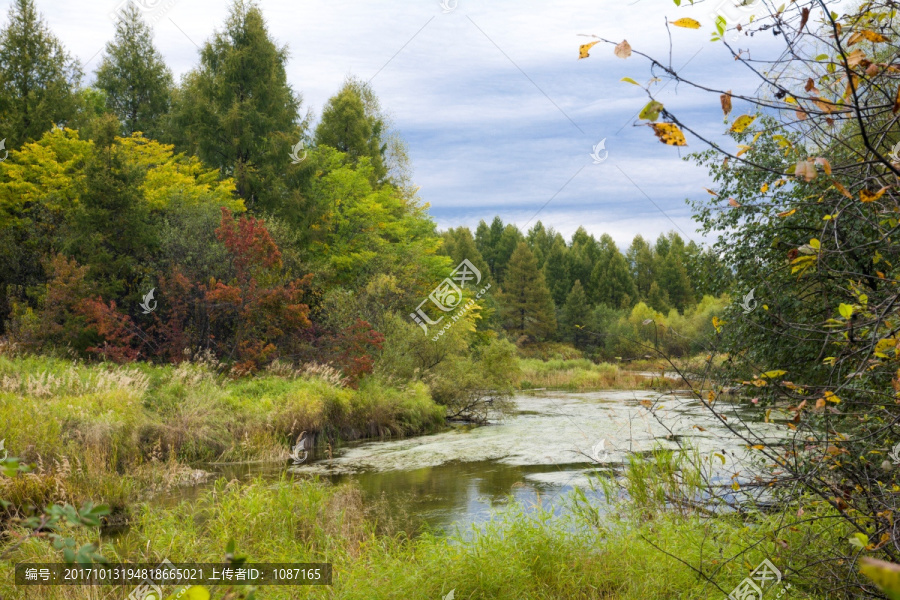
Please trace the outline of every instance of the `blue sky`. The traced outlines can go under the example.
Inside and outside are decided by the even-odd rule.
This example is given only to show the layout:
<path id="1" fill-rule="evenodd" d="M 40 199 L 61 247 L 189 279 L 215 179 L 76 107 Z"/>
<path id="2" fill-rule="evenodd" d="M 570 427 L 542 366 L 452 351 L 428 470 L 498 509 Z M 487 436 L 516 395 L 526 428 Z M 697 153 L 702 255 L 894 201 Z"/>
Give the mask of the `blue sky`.
<path id="1" fill-rule="evenodd" d="M 498 2 L 457 1 L 454 9 L 444 13 L 439 0 L 259 0 L 274 39 L 290 48 L 289 80 L 315 118 L 348 74 L 369 80 L 409 148 L 415 182 L 440 228 L 490 221 L 495 215 L 523 227 L 539 220 L 569 237 L 581 225 L 596 235 L 607 232 L 623 247 L 638 233 L 651 238 L 672 229 L 701 242 L 684 199 L 709 197 L 703 188 L 711 186 L 704 170 L 682 159 L 690 152 L 704 149 L 700 141 L 689 136 L 687 150 L 660 144 L 647 126 L 632 126 L 647 97 L 639 87 L 619 81 L 627 76 L 645 84 L 650 78 L 648 63 L 636 54 L 625 60 L 614 57 L 611 47 L 598 43 L 589 59 L 577 60 L 578 46 L 589 40 L 577 34 L 594 34 L 613 40 L 627 39 L 633 48 L 664 60 L 670 50 L 664 21 L 690 16 L 704 24 L 700 31 L 672 27 L 673 64 L 685 73 L 726 89 L 753 91 L 756 82 L 737 66 L 721 43 L 710 43 L 712 1 L 690 8 L 677 8 L 671 0 L 574 0 Z M 156 6 L 155 42 L 178 79 L 197 64 L 199 46 L 224 22 L 230 2 L 223 0 L 141 0 L 146 6 Z M 81 59 L 90 80 L 114 28 L 108 15 L 118 2 L 97 0 L 89 4 L 55 0 L 36 0 L 39 9 L 71 53 Z M 728 144 L 717 97 L 670 83 L 656 96 L 674 113 Z M 610 155 L 602 164 L 594 164 L 589 154 L 602 138 Z"/>

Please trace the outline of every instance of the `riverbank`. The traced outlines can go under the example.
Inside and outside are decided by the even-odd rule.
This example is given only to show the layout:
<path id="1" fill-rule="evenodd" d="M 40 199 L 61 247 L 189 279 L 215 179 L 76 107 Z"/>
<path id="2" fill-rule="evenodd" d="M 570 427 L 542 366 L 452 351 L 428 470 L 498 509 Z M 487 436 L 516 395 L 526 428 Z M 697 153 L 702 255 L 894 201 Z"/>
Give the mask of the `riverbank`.
<path id="1" fill-rule="evenodd" d="M 672 490 L 671 465 L 652 456 L 629 465 L 633 486 L 608 508 L 575 493 L 564 517 L 542 507 L 538 489 L 533 503 L 521 495 L 488 522 L 450 536 L 428 531 L 397 502 L 367 498 L 356 483 L 334 485 L 307 475 L 286 475 L 240 481 L 224 478 L 187 495 L 176 488 L 195 485 L 206 476 L 195 468 L 201 462 L 269 460 L 287 466 L 287 451 L 297 431 L 319 431 L 337 437 L 409 436 L 443 429 L 443 410 L 433 403 L 425 385 L 388 386 L 375 379 L 363 381 L 358 391 L 341 387 L 335 373 L 321 366 L 301 373 L 281 366 L 251 378 L 232 380 L 217 376 L 209 365 L 149 366 L 84 365 L 50 358 L 0 357 L 0 437 L 9 453 L 35 465 L 32 473 L 0 478 L 0 497 L 9 503 L 0 526 L 8 531 L 0 540 L 0 557 L 24 531 L 19 520 L 31 506 L 102 501 L 113 508 L 100 536 L 97 529 L 65 529 L 79 543 L 98 542 L 100 554 L 113 562 L 140 563 L 222 561 L 229 540 L 235 540 L 238 554 L 258 562 L 332 562 L 336 573 L 333 588 L 261 588 L 255 598 L 441 598 L 454 589 L 456 598 L 603 598 L 607 600 L 722 597 L 722 593 L 665 551 L 691 564 L 705 564 L 719 586 L 729 590 L 766 556 L 780 565 L 788 555 L 782 544 L 800 545 L 801 532 L 778 532 L 777 543 L 764 542 L 752 553 L 722 561 L 744 547 L 748 524 L 734 515 L 709 519 L 702 511 L 672 510 L 664 498 Z M 522 373 L 565 373 L 571 382 L 587 373 L 601 384 L 621 384 L 621 372 L 614 367 L 571 361 L 539 364 L 523 360 Z M 32 592 L 50 600 L 122 600 L 131 590 L 111 588 L 50 587 Z M 43 539 L 31 539 L 5 557 L 0 573 L 10 574 L 16 562 L 58 562 L 60 554 Z M 568 423 L 574 407 L 559 408 L 559 398 L 542 411 Z M 0 576 L 0 598 L 25 597 Z M 771 525 L 756 519 L 750 524 L 762 537 Z M 670 479 L 653 483 L 656 464 Z M 575 462 L 589 459 L 572 453 Z"/>
<path id="2" fill-rule="evenodd" d="M 300 598 L 393 599 L 439 599 L 455 589 L 455 598 L 515 600 L 560 599 L 648 600 L 722 598 L 766 558 L 786 571 L 791 548 L 803 543 L 803 534 L 793 523 L 770 523 L 763 517 L 752 523 L 758 537 L 779 528 L 778 540 L 764 541 L 751 551 L 746 551 L 747 524 L 734 515 L 710 519 L 695 510 L 668 510 L 655 499 L 666 484 L 663 469 L 632 470 L 632 476 L 641 478 L 642 495 L 633 489 L 634 501 L 599 507 L 573 496 L 573 515 L 560 519 L 539 509 L 527 512 L 522 505 L 512 505 L 483 527 L 446 538 L 426 533 L 413 537 L 403 521 L 377 504 L 368 506 L 353 485 L 330 486 L 316 480 L 257 480 L 242 484 L 222 480 L 199 498 L 169 507 L 140 506 L 133 527 L 120 537 L 101 542 L 100 552 L 112 562 L 222 562 L 229 539 L 235 542 L 237 553 L 254 562 L 331 562 L 335 572 L 331 588 L 262 587 L 257 592 L 256 599 L 283 600 Z M 50 586 L 33 590 L 41 599 L 54 600 L 125 598 L 130 589 L 104 588 L 89 595 L 86 588 Z M 0 569 L 9 574 L 14 562 L 55 562 L 56 553 L 45 541 L 29 540 Z M 98 540 L 95 534 L 80 530 L 71 532 L 80 543 Z M 795 576 L 790 599 L 817 598 L 800 590 Z M 16 599 L 8 582 L 0 580 L 0 596 Z M 711 581 L 704 579 L 686 564 L 700 565 Z"/>

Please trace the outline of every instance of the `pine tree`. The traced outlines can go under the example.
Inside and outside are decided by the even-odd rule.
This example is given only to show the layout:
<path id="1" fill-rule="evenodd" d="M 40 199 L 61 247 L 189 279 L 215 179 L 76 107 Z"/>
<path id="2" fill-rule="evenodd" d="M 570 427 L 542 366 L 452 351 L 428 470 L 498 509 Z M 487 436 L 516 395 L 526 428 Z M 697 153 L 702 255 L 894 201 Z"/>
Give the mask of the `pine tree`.
<path id="1" fill-rule="evenodd" d="M 576 347 L 581 348 L 588 337 L 585 328 L 591 316 L 591 309 L 580 281 L 576 280 L 567 296 L 561 315 L 561 332 L 566 339 L 573 342 Z"/>
<path id="2" fill-rule="evenodd" d="M 631 245 L 628 250 L 626 255 L 628 266 L 634 282 L 637 296 L 641 299 L 647 299 L 654 276 L 654 261 L 653 252 L 650 246 L 641 235 L 636 235 L 633 240 Z"/>
<path id="3" fill-rule="evenodd" d="M 603 234 L 599 243 L 601 249 L 599 258 L 592 274 L 593 286 L 596 291 L 595 299 L 599 302 L 614 308 L 627 308 L 636 295 L 634 284 L 625 259 L 619 251 L 611 237 L 607 234 Z"/>
<path id="4" fill-rule="evenodd" d="M 577 279 L 581 281 L 589 298 L 593 298 L 597 295 L 591 277 L 599 254 L 595 238 L 587 233 L 583 227 L 579 227 L 573 236 L 571 245 L 567 254 L 568 262 L 568 271 L 572 281 Z"/>
<path id="5" fill-rule="evenodd" d="M 443 252 L 452 258 L 454 266 L 460 264 L 464 259 L 468 260 L 481 272 L 482 278 L 480 285 L 484 286 L 484 283 L 491 280 L 491 274 L 487 264 L 478 250 L 471 232 L 467 227 L 462 226 L 457 228 L 452 228 L 442 234 L 443 240 Z"/>
<path id="6" fill-rule="evenodd" d="M 375 183 L 383 181 L 387 174 L 385 163 L 386 144 L 383 139 L 385 123 L 374 95 L 366 83 L 353 79 L 348 79 L 337 94 L 328 100 L 323 110 L 322 118 L 315 131 L 315 141 L 317 145 L 327 145 L 346 153 L 356 162 L 365 157 L 369 158 L 374 169 Z"/>
<path id="7" fill-rule="evenodd" d="M 234 0 L 224 31 L 216 33 L 202 49 L 200 66 L 186 76 L 184 86 L 176 95 L 173 134 L 178 131 L 177 148 L 196 154 L 207 163 L 220 169 L 222 174 L 234 177 L 238 195 L 253 209 L 283 210 L 288 202 L 288 193 L 284 188 L 284 174 L 291 168 L 290 148 L 301 136 L 303 125 L 299 119 L 300 98 L 287 82 L 285 67 L 288 55 L 285 47 L 278 47 L 270 38 L 262 13 L 251 0 Z"/>
<path id="8" fill-rule="evenodd" d="M 507 224 L 504 228 L 494 248 L 494 265 L 492 272 L 496 280 L 502 285 L 506 274 L 511 257 L 520 242 L 525 241 L 520 231 L 513 224 Z"/>
<path id="9" fill-rule="evenodd" d="M 481 219 L 475 233 L 475 241 L 476 247 L 490 268 L 493 268 L 494 259 L 492 239 L 491 238 L 491 229 L 484 220 Z"/>
<path id="10" fill-rule="evenodd" d="M 161 121 L 168 111 L 171 99 L 172 75 L 159 52 L 153 45 L 151 28 L 142 20 L 140 10 L 130 2 L 116 25 L 115 39 L 107 44 L 104 57 L 97 71 L 96 87 L 106 93 L 107 107 L 120 119 L 124 135 L 129 136 L 135 132 L 143 132 L 148 138 L 157 139 L 160 133 Z"/>
<path id="11" fill-rule="evenodd" d="M 532 229 L 527 233 L 527 240 L 532 251 L 535 255 L 538 261 L 539 268 L 542 268 L 553 245 L 554 238 L 556 234 L 552 227 L 547 230 L 539 220 Z"/>
<path id="12" fill-rule="evenodd" d="M 568 271 L 568 261 L 567 254 L 569 250 L 560 234 L 557 233 L 544 264 L 543 271 L 545 278 L 556 306 L 561 307 L 565 303 L 566 297 L 571 288 L 570 282 L 571 280 Z"/>
<path id="13" fill-rule="evenodd" d="M 14 0 L 9 12 L 9 23 L 0 33 L 0 131 L 6 140 L 6 148 L 19 148 L 25 143 L 39 138 L 55 124 L 63 124 L 74 117 L 77 107 L 76 93 L 82 75 L 80 67 L 67 53 L 61 43 L 52 33 L 35 8 L 34 0 Z"/>
<path id="14" fill-rule="evenodd" d="M 671 305 L 682 313 L 694 301 L 691 284 L 682 260 L 682 253 L 677 251 L 676 247 L 672 247 L 663 261 L 658 278 L 660 288 L 665 292 Z"/>
<path id="15" fill-rule="evenodd" d="M 665 291 L 662 290 L 657 282 L 653 281 L 650 287 L 647 299 L 648 305 L 660 313 L 667 314 L 670 309 L 669 299 Z"/>
<path id="16" fill-rule="evenodd" d="M 525 336 L 533 340 L 548 339 L 556 330 L 556 322 L 553 302 L 542 273 L 537 267 L 537 261 L 525 242 L 521 241 L 513 253 L 508 265 L 508 270 L 503 287 L 501 312 L 504 327 L 515 340 Z"/>

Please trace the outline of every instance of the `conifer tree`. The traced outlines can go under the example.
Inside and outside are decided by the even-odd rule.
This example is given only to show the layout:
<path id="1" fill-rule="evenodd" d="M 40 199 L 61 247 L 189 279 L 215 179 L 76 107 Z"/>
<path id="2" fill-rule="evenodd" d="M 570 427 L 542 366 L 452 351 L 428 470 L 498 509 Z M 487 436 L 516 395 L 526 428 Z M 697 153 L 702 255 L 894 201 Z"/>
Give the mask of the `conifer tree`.
<path id="1" fill-rule="evenodd" d="M 568 261 L 567 256 L 568 248 L 560 234 L 556 234 L 549 252 L 544 263 L 543 272 L 555 304 L 560 307 L 564 304 L 568 293 L 571 289 L 570 278 L 568 271 Z"/>
<path id="2" fill-rule="evenodd" d="M 511 257 L 503 287 L 501 312 L 504 326 L 513 339 L 519 339 L 524 336 L 533 340 L 548 339 L 556 330 L 556 322 L 553 302 L 542 273 L 537 267 L 537 261 L 525 242 L 521 240 Z"/>
<path id="3" fill-rule="evenodd" d="M 520 242 L 525 241 L 519 229 L 511 224 L 507 224 L 500 235 L 494 247 L 494 265 L 492 272 L 496 280 L 502 284 L 506 274 L 511 257 Z"/>
<path id="4" fill-rule="evenodd" d="M 328 100 L 323 110 L 322 118 L 315 132 L 315 141 L 317 145 L 328 145 L 345 153 L 353 160 L 358 162 L 363 157 L 369 158 L 374 169 L 375 183 L 383 181 L 388 173 L 385 164 L 385 154 L 388 147 L 383 138 L 385 123 L 378 107 L 377 100 L 365 82 L 348 79 L 337 94 Z"/>
<path id="5" fill-rule="evenodd" d="M 603 234 L 599 243 L 601 249 L 599 257 L 592 274 L 593 286 L 596 291 L 595 300 L 614 308 L 627 308 L 636 295 L 634 284 L 625 259 L 619 251 L 611 237 L 607 234 Z"/>
<path id="6" fill-rule="evenodd" d="M 61 43 L 52 33 L 35 8 L 34 0 L 14 0 L 9 12 L 9 23 L 0 33 L 0 138 L 6 138 L 6 149 L 21 147 L 24 143 L 38 139 L 55 124 L 62 125 L 74 117 L 77 107 L 77 90 L 82 74 L 80 67 L 68 54 Z"/>
<path id="7" fill-rule="evenodd" d="M 172 75 L 159 52 L 153 44 L 151 28 L 142 20 L 140 11 L 133 3 L 129 3 L 116 25 L 115 39 L 107 44 L 104 57 L 97 71 L 96 88 L 105 91 L 107 106 L 120 120 L 124 136 L 128 136 L 137 131 L 143 132 L 148 138 L 155 139 L 159 138 L 161 122 L 168 111 L 171 99 Z"/>
<path id="8" fill-rule="evenodd" d="M 284 176 L 291 166 L 290 149 L 300 138 L 304 124 L 300 122 L 299 111 L 301 100 L 288 83 L 285 68 L 288 56 L 287 48 L 277 46 L 270 36 L 261 11 L 252 0 L 234 0 L 224 30 L 216 33 L 201 51 L 200 66 L 186 76 L 183 87 L 176 96 L 174 122 L 178 149 L 194 153 L 207 163 L 220 169 L 223 175 L 234 177 L 238 194 L 251 209 L 285 210 L 287 202 L 297 200 L 284 187 Z"/>
<path id="9" fill-rule="evenodd" d="M 570 292 L 567 297 L 561 313 L 561 332 L 565 339 L 573 342 L 576 347 L 582 347 L 588 336 L 585 329 L 591 316 L 591 309 L 580 281 L 576 280 Z"/>
<path id="10" fill-rule="evenodd" d="M 636 235 L 633 240 L 631 245 L 628 250 L 626 255 L 628 266 L 634 282 L 637 296 L 642 299 L 647 299 L 654 275 L 653 270 L 654 259 L 652 249 L 641 235 Z"/>
<path id="11" fill-rule="evenodd" d="M 443 252 L 452 258 L 454 266 L 460 264 L 464 259 L 469 261 L 481 272 L 482 278 L 482 285 L 491 279 L 491 274 L 488 266 L 481 255 L 476 246 L 475 241 L 470 230 L 466 227 L 461 226 L 457 228 L 452 228 L 443 233 Z"/>

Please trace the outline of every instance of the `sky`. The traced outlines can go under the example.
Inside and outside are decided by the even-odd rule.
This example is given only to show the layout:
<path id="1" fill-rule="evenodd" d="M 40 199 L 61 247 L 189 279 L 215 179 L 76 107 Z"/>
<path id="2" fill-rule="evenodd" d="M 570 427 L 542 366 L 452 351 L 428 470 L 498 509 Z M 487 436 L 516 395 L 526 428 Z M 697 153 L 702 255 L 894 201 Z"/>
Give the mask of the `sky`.
<path id="1" fill-rule="evenodd" d="M 289 49 L 288 79 L 316 123 L 325 103 L 349 74 L 370 82 L 397 131 L 406 142 L 419 195 L 441 229 L 492 220 L 495 215 L 526 230 L 539 221 L 569 238 L 580 225 L 597 236 L 608 232 L 622 248 L 638 233 L 649 239 L 672 230 L 695 242 L 713 241 L 700 235 L 685 199 L 708 199 L 705 187 L 712 187 L 705 170 L 685 158 L 706 146 L 688 134 L 688 148 L 666 147 L 636 117 L 649 98 L 644 89 L 620 80 L 627 76 L 645 85 L 651 77 L 648 61 L 637 55 L 622 60 L 603 42 L 594 47 L 589 58 L 578 61 L 578 48 L 591 34 L 617 41 L 627 39 L 633 49 L 666 61 L 670 51 L 666 21 L 691 16 L 703 24 L 699 30 L 670 27 L 672 64 L 684 74 L 721 89 L 752 92 L 756 84 L 720 43 L 709 42 L 714 25 L 710 14 L 723 0 L 710 0 L 693 7 L 676 7 L 672 0 L 527 0 L 511 1 L 439 0 L 258 0 L 274 40 Z M 178 80 L 198 64 L 198 47 L 224 25 L 230 2 L 225 0 L 137 0 L 154 24 L 154 41 Z M 81 61 L 89 83 L 115 30 L 110 14 L 122 3 L 109 0 L 75 3 L 65 0 L 35 0 L 39 10 L 70 53 Z M 676 115 L 731 148 L 717 96 L 664 80 L 654 85 L 654 96 Z M 606 149 L 596 152 L 603 161 L 596 164 L 590 153 L 602 140 Z M 741 114 L 738 102 L 732 116 Z"/>

